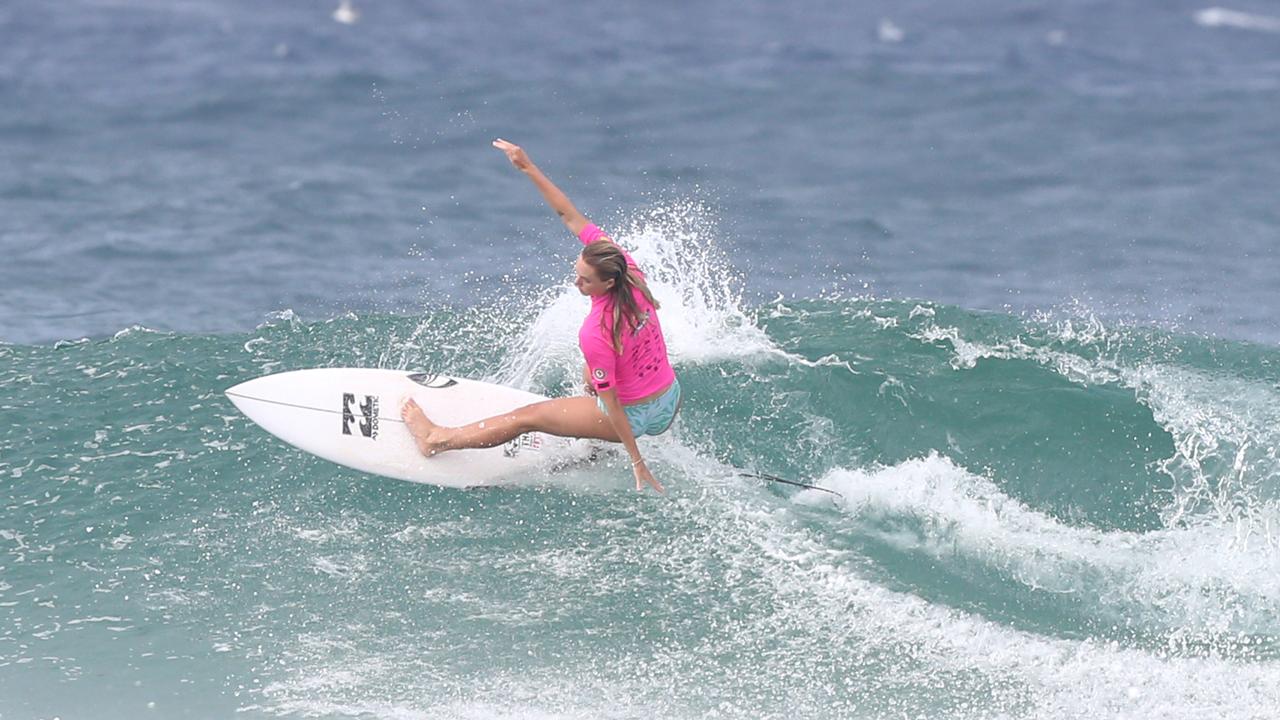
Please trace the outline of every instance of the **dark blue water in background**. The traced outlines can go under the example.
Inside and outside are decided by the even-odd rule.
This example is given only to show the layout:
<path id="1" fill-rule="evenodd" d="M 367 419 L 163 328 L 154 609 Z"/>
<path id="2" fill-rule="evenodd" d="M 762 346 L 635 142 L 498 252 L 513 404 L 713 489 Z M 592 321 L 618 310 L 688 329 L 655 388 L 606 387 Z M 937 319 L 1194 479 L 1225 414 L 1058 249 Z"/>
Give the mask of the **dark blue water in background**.
<path id="1" fill-rule="evenodd" d="M 411 314 L 436 304 L 466 305 L 496 285 L 567 273 L 566 239 L 535 193 L 487 143 L 497 135 L 519 142 L 589 215 L 605 224 L 674 201 L 694 201 L 708 209 L 749 295 L 814 297 L 824 292 L 933 300 L 975 309 L 1079 308 L 1104 317 L 1263 342 L 1277 342 L 1280 153 L 1280 11 L 1266 2 L 1239 2 L 1227 13 L 1197 2 L 759 3 L 360 3 L 358 23 L 335 23 L 329 2 L 80 2 L 0 5 L 0 340 L 23 343 L 105 336 L 131 325 L 190 332 L 245 330 L 281 308 L 315 319 L 371 308 Z"/>

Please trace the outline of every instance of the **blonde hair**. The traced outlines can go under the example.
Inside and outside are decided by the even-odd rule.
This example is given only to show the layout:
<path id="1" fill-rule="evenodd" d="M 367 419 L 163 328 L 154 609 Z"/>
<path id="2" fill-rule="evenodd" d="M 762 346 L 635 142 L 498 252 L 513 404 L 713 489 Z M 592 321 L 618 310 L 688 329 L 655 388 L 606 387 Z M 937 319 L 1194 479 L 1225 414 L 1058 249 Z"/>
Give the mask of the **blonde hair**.
<path id="1" fill-rule="evenodd" d="M 622 354 L 622 342 L 623 320 L 634 331 L 641 322 L 640 311 L 633 294 L 634 289 L 639 289 L 643 296 L 656 310 L 659 306 L 641 275 L 627 264 L 626 258 L 621 249 L 609 239 L 601 239 L 587 245 L 582 252 L 582 258 L 594 270 L 601 281 L 613 280 L 614 284 L 609 291 L 614 300 L 612 315 L 613 324 L 612 335 L 612 345 L 616 353 Z M 602 329 L 607 329 L 602 318 Z"/>

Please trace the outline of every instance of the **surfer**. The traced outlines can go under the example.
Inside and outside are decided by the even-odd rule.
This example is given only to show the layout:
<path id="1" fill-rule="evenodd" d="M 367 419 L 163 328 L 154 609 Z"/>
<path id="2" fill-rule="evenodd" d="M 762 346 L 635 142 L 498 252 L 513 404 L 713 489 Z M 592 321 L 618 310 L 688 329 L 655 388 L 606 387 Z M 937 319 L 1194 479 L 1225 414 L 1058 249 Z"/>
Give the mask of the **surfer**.
<path id="1" fill-rule="evenodd" d="M 410 397 L 403 404 L 400 412 L 420 451 L 427 456 L 454 449 L 494 447 L 532 430 L 567 437 L 594 438 L 623 444 L 631 460 L 637 491 L 647 484 L 662 493 L 664 489 L 646 466 L 635 439 L 641 435 L 658 435 L 670 428 L 680 408 L 681 388 L 672 368 L 657 313 L 659 307 L 632 257 L 577 210 L 565 194 L 534 165 L 522 148 L 499 138 L 492 145 L 505 153 L 512 165 L 528 176 L 557 215 L 585 246 L 575 263 L 575 285 L 582 294 L 591 297 L 591 309 L 579 332 L 579 344 L 585 359 L 584 380 L 590 395 L 547 400 L 461 427 L 434 425 Z"/>

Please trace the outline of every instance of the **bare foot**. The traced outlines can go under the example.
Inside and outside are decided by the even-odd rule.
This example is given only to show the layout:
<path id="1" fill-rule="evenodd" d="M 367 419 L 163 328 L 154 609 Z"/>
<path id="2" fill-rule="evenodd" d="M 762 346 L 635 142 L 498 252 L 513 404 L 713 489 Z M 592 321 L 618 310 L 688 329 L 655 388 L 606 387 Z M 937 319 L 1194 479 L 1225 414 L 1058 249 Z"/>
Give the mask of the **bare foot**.
<path id="1" fill-rule="evenodd" d="M 406 398 L 401 404 L 401 416 L 412 435 L 420 452 L 425 456 L 432 456 L 446 449 L 446 443 L 442 436 L 441 427 L 435 424 L 428 419 L 418 404 L 411 398 Z"/>

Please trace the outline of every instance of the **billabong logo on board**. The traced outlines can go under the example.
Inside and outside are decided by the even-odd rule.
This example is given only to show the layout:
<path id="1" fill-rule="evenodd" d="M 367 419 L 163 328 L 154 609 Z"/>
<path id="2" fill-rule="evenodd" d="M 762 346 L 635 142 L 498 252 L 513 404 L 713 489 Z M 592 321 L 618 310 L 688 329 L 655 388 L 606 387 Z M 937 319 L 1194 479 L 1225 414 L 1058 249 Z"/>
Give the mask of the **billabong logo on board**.
<path id="1" fill-rule="evenodd" d="M 352 393 L 343 393 L 342 430 L 343 435 L 352 435 L 351 424 L 357 422 L 353 410 L 353 404 L 361 411 L 362 418 L 357 426 L 361 435 L 373 439 L 377 439 L 378 429 L 378 397 L 365 394 L 363 402 L 356 405 L 356 396 Z"/>

